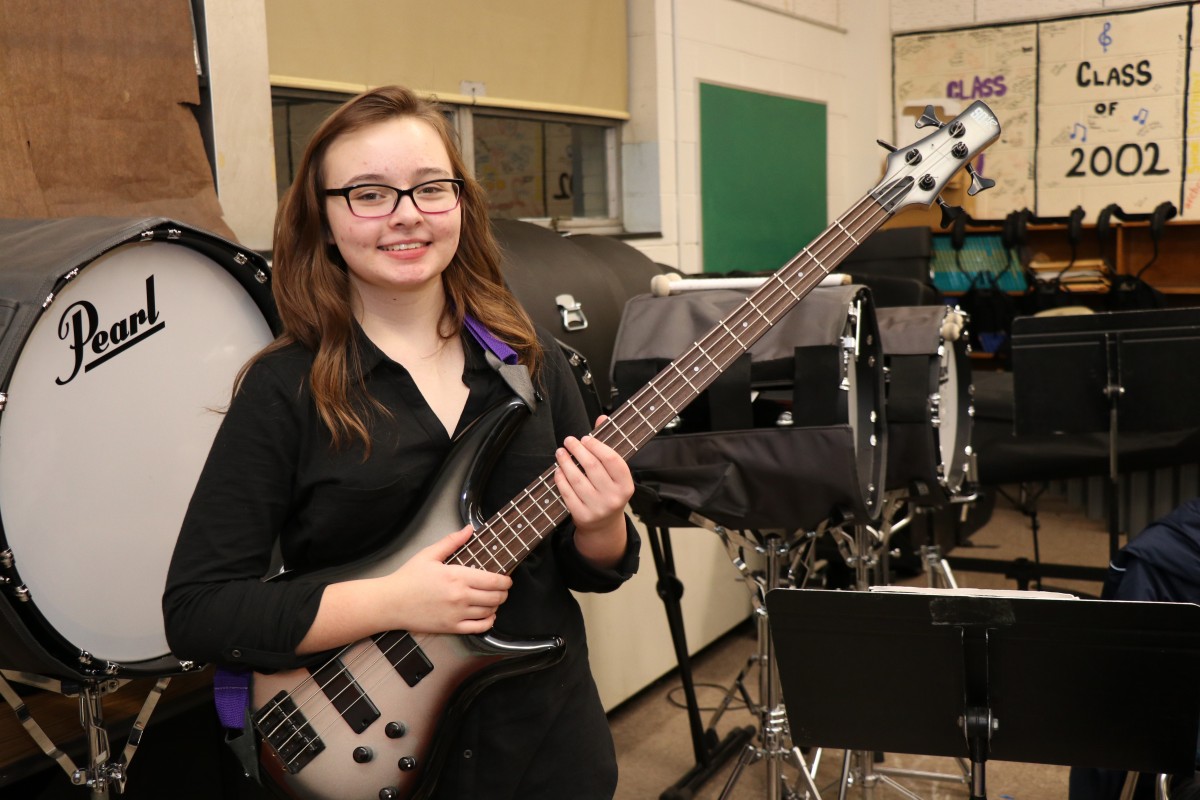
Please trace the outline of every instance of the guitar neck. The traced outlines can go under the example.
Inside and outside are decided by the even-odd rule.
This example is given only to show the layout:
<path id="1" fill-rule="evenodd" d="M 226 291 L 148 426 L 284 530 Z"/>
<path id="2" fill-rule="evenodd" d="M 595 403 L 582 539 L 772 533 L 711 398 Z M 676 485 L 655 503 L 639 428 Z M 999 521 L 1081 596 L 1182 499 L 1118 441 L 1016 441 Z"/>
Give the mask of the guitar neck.
<path id="1" fill-rule="evenodd" d="M 720 322 L 625 402 L 593 435 L 628 460 L 815 287 L 863 241 L 893 215 L 892 204 L 874 192 L 863 197 Z M 509 574 L 568 514 L 553 480 L 552 466 L 491 518 L 448 562 Z"/>

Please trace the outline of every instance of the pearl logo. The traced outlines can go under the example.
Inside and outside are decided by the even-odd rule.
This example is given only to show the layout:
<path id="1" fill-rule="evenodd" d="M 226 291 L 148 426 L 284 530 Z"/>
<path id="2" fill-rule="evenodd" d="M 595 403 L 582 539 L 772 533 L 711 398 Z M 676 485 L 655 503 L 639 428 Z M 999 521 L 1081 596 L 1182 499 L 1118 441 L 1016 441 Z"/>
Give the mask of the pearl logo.
<path id="1" fill-rule="evenodd" d="M 69 342 L 68 347 L 73 353 L 73 367 L 68 377 L 55 379 L 56 385 L 65 385 L 75 379 L 82 369 L 85 374 L 164 328 L 166 321 L 160 321 L 155 301 L 154 275 L 150 275 L 145 282 L 146 295 L 143 307 L 110 323 L 102 323 L 99 311 L 94 304 L 85 300 L 74 302 L 65 309 L 58 325 L 58 335 L 61 340 Z"/>

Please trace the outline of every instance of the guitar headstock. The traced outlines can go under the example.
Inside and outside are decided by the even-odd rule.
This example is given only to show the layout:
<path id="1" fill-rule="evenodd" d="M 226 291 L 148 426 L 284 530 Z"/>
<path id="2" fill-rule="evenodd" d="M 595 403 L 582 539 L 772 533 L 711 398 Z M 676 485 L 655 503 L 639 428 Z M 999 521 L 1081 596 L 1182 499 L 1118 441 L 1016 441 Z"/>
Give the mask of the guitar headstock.
<path id="1" fill-rule="evenodd" d="M 973 195 L 994 185 L 994 181 L 979 175 L 970 162 L 1000 136 L 1000 124 L 988 106 L 981 101 L 976 101 L 947 124 L 936 119 L 932 106 L 928 107 L 916 123 L 916 127 L 937 126 L 937 130 L 912 145 L 900 148 L 885 147 L 892 151 L 887 160 L 885 175 L 870 195 L 885 208 L 893 213 L 909 205 L 930 205 L 936 201 L 947 207 L 938 195 L 959 169 L 965 168 L 972 177 L 968 194 Z"/>

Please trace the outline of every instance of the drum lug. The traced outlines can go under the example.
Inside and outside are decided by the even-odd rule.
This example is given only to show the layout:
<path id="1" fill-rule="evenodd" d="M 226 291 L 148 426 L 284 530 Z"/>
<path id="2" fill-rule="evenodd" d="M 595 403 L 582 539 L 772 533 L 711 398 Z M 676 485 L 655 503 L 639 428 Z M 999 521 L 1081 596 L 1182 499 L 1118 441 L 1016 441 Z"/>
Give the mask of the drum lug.
<path id="1" fill-rule="evenodd" d="M 26 585 L 23 584 L 14 588 L 14 594 L 19 602 L 29 602 L 31 598 L 31 593 Z"/>
<path id="2" fill-rule="evenodd" d="M 263 270 L 259 269 L 255 271 L 254 277 L 256 281 L 261 284 L 266 284 L 268 280 L 267 274 Z"/>
<path id="3" fill-rule="evenodd" d="M 3 411 L 7 401 L 7 394 L 0 392 L 0 411 Z"/>
<path id="4" fill-rule="evenodd" d="M 12 568 L 14 561 L 12 550 L 7 548 L 0 552 L 0 566 L 7 568 Z"/>

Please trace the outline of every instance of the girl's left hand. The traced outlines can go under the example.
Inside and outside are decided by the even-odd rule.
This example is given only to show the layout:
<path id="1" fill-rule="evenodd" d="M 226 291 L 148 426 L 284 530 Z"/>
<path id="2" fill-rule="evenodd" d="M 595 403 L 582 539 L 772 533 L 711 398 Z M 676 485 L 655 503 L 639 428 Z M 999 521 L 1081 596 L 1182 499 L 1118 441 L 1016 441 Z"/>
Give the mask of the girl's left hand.
<path id="1" fill-rule="evenodd" d="M 580 552 L 598 565 L 614 566 L 624 553 L 626 538 L 624 510 L 633 493 L 633 481 L 628 464 L 610 447 L 590 435 L 581 438 L 568 437 L 556 452 L 557 468 L 554 481 L 576 526 L 576 547 Z M 601 415 L 596 422 L 598 427 L 608 418 Z"/>

